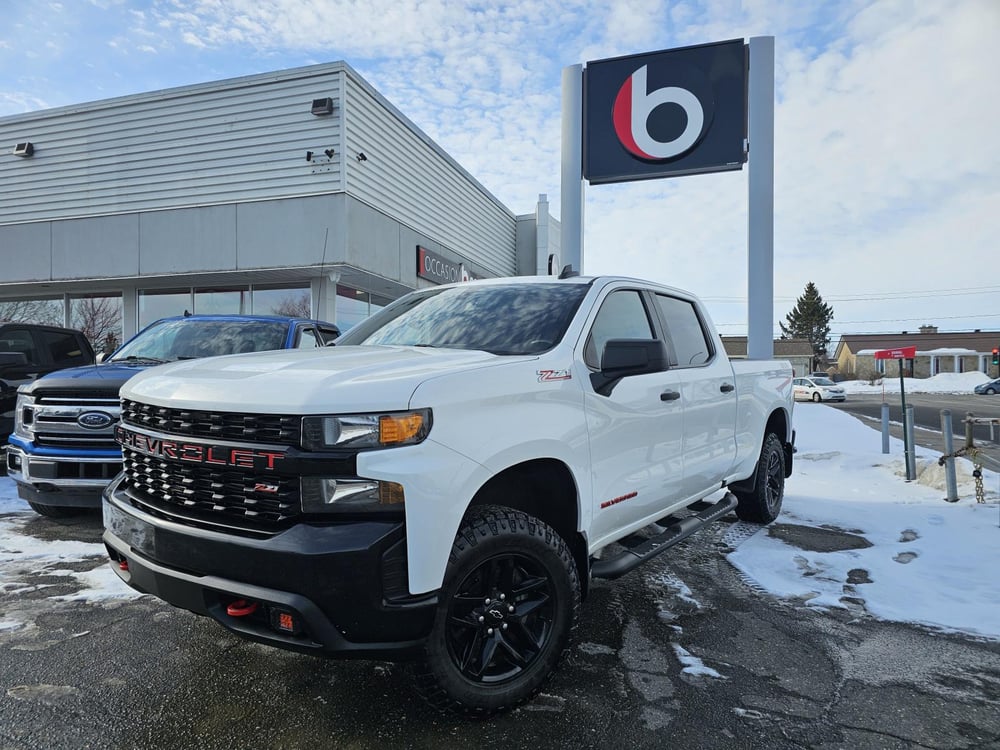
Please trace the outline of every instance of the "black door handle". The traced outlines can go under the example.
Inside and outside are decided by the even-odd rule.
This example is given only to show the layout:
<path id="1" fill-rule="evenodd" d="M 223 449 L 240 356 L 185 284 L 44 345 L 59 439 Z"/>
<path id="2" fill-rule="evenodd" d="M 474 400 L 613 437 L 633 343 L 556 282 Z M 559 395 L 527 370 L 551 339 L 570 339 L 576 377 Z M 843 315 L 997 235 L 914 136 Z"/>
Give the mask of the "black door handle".
<path id="1" fill-rule="evenodd" d="M 729 393 L 735 390 L 735 386 L 729 383 L 725 383 L 720 386 L 720 391 L 724 393 Z"/>
<path id="2" fill-rule="evenodd" d="M 676 391 L 668 390 L 660 393 L 660 400 L 665 402 L 679 399 L 681 394 Z"/>

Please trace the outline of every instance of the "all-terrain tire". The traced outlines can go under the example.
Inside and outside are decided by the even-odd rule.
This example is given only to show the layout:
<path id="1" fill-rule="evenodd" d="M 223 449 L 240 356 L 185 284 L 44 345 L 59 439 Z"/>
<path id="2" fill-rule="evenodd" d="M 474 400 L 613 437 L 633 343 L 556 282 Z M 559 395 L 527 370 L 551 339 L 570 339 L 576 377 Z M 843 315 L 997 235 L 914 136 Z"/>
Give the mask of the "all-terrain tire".
<path id="1" fill-rule="evenodd" d="M 749 491 L 733 491 L 739 501 L 735 512 L 740 520 L 756 523 L 767 524 L 776 519 L 780 512 L 783 497 L 785 478 L 785 455 L 781 440 L 773 433 L 768 433 L 765 437 L 755 472 L 753 489 Z"/>
<path id="2" fill-rule="evenodd" d="M 550 677 L 569 646 L 580 606 L 580 582 L 575 562 L 564 540 L 547 524 L 523 512 L 500 506 L 484 506 L 472 509 L 455 537 L 437 607 L 434 625 L 415 671 L 418 692 L 435 708 L 460 715 L 484 717 L 517 706 L 535 695 Z"/>
<path id="3" fill-rule="evenodd" d="M 81 515 L 85 510 L 84 508 L 76 507 L 55 506 L 45 505 L 28 501 L 29 506 L 37 513 L 43 516 L 51 518 L 66 518 Z"/>

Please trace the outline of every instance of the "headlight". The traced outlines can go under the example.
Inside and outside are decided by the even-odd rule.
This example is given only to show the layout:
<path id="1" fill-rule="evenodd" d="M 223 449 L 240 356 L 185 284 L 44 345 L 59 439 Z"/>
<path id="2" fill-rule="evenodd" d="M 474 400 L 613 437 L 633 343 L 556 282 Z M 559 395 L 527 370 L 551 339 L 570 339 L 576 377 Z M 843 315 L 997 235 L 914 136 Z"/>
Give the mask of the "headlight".
<path id="1" fill-rule="evenodd" d="M 369 512 L 401 512 L 405 501 L 403 487 L 397 483 L 356 478 L 312 477 L 301 477 L 301 500 L 303 513 Z"/>
<path id="2" fill-rule="evenodd" d="M 15 425 L 14 434 L 22 438 L 29 440 L 33 439 L 34 433 L 34 408 L 35 400 L 33 396 L 18 393 L 15 410 Z"/>
<path id="3" fill-rule="evenodd" d="M 429 409 L 415 411 L 378 414 L 313 416 L 304 417 L 302 423 L 302 447 L 307 450 L 320 450 L 336 448 L 371 448 L 392 447 L 416 444 L 425 439 L 431 427 L 431 413 Z"/>

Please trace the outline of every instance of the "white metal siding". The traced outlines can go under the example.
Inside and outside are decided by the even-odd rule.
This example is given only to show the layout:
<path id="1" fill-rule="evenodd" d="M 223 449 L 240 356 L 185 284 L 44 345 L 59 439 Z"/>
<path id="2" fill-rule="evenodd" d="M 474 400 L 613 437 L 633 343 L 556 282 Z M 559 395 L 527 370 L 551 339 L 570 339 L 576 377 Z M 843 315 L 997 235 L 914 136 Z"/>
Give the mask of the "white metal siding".
<path id="1" fill-rule="evenodd" d="M 247 201 L 342 191 L 341 131 L 343 63 L 332 64 L 170 90 L 0 119 L 0 148 L 7 152 L 0 159 L 0 224 Z M 330 96 L 336 101 L 333 115 L 312 116 L 312 99 Z M 34 143 L 36 151 L 31 158 L 15 158 L 6 150 L 22 140 Z M 329 161 L 322 151 L 332 147 L 338 153 Z M 307 150 L 318 154 L 312 163 L 305 160 Z"/>
<path id="2" fill-rule="evenodd" d="M 499 275 L 515 275 L 515 216 L 383 99 L 348 72 L 345 83 L 346 91 L 344 118 L 346 192 L 351 195 L 439 242 L 460 257 L 470 260 Z M 357 153 L 364 153 L 368 160 L 357 162 Z"/>

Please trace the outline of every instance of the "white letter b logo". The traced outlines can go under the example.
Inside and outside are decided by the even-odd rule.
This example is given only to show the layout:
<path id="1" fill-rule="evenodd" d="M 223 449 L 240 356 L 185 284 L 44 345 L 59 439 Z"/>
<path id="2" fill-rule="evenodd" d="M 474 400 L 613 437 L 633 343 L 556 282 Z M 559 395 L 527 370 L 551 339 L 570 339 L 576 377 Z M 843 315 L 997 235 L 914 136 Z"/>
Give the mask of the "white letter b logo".
<path id="1" fill-rule="evenodd" d="M 669 86 L 647 93 L 647 66 L 643 66 L 634 72 L 623 84 L 616 97 L 613 107 L 613 122 L 615 131 L 623 146 L 631 153 L 640 158 L 652 160 L 663 160 L 678 156 L 691 148 L 699 140 L 705 120 L 704 110 L 698 98 L 689 90 L 674 86 Z M 684 110 L 687 122 L 682 134 L 668 141 L 658 141 L 649 134 L 648 120 L 655 107 L 668 103 L 676 104 Z"/>

